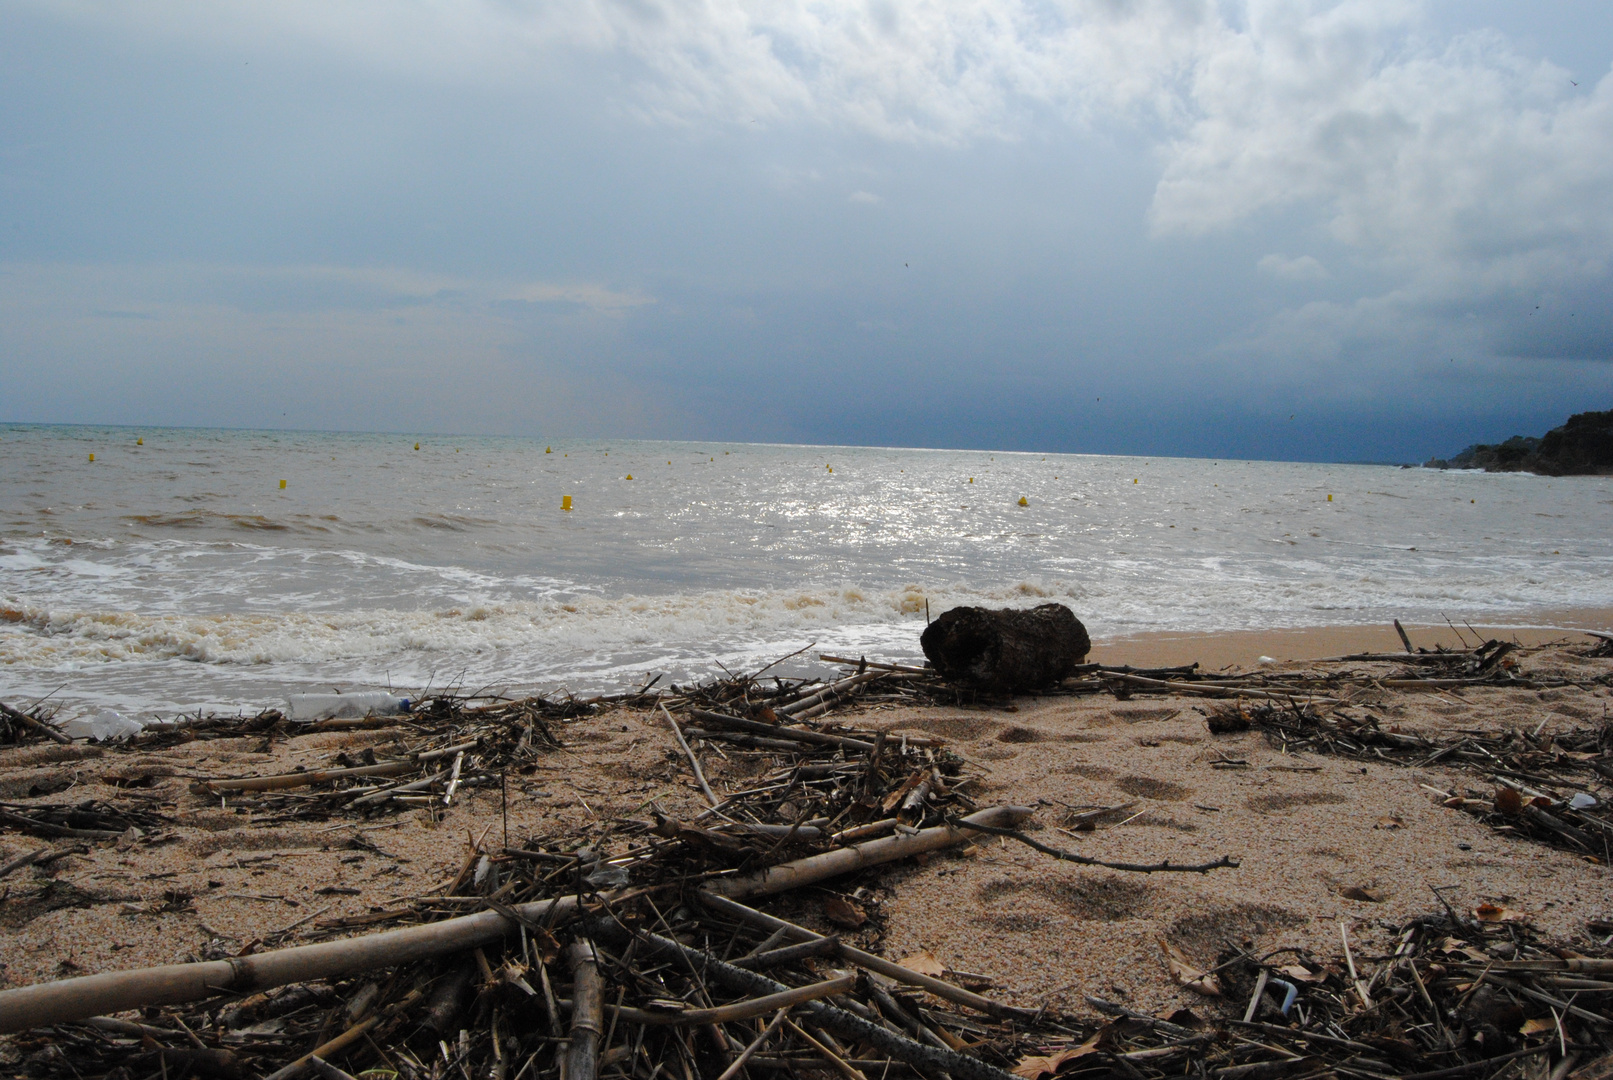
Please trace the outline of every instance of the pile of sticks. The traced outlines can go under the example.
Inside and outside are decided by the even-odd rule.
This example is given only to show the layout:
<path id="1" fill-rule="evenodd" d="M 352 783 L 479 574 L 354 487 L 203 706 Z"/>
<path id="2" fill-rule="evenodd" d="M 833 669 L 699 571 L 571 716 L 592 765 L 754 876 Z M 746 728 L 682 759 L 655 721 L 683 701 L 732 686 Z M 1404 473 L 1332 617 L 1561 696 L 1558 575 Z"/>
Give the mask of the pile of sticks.
<path id="1" fill-rule="evenodd" d="M 1249 707 L 1241 704 L 1213 711 L 1208 720 L 1212 731 L 1254 726 L 1262 730 L 1270 743 L 1286 752 L 1305 751 L 1420 767 L 1439 765 L 1475 775 L 1483 786 L 1446 790 L 1423 785 L 1448 807 L 1475 815 L 1498 832 L 1516 834 L 1613 865 L 1613 818 L 1608 801 L 1613 792 L 1613 723 L 1542 733 L 1545 723 L 1535 730 L 1470 731 L 1443 740 L 1386 728 L 1366 708 L 1322 710 L 1310 705 L 1261 703 Z"/>

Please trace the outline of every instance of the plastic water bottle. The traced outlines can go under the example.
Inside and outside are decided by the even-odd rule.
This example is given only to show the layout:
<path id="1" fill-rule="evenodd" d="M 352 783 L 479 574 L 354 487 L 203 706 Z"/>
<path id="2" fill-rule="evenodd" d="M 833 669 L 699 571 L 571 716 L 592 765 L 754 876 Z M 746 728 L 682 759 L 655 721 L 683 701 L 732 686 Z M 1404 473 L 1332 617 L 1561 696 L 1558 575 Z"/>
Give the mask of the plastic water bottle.
<path id="1" fill-rule="evenodd" d="M 362 717 L 372 715 L 392 715 L 409 712 L 411 700 L 382 691 L 372 691 L 343 694 L 329 693 L 289 694 L 287 713 L 288 718 L 297 722 L 308 722 L 329 718 Z"/>

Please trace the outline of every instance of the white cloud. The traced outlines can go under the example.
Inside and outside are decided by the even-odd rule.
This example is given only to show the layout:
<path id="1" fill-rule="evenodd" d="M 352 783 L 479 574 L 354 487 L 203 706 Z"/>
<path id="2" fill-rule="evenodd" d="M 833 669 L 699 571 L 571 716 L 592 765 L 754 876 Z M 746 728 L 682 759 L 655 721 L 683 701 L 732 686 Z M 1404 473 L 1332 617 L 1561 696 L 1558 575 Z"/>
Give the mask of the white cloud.
<path id="1" fill-rule="evenodd" d="M 1613 78 L 1576 90 L 1562 69 L 1525 56 L 1493 31 L 1434 39 L 1419 0 L 696 0 L 447 0 L 403 6 L 372 0 L 345 3 L 158 0 L 133 5 L 101 0 L 69 0 L 40 9 L 105 25 L 122 34 L 185 38 L 249 50 L 314 48 L 412 78 L 523 85 L 564 79 L 570 61 L 607 73 L 617 107 L 656 122 L 749 126 L 753 120 L 850 129 L 894 140 L 952 144 L 1022 135 L 1053 119 L 1070 127 L 1120 121 L 1155 137 L 1162 169 L 1149 214 L 1156 237 L 1199 237 L 1275 214 L 1315 215 L 1342 250 L 1397 283 L 1397 303 L 1433 307 L 1606 282 L 1613 256 Z M 1259 266 L 1277 277 L 1312 279 L 1326 272 L 1312 257 Z"/>
<path id="2" fill-rule="evenodd" d="M 1258 270 L 1280 279 L 1295 281 L 1323 280 L 1329 277 L 1327 270 L 1314 257 L 1307 255 L 1292 258 L 1276 253 L 1264 255 L 1257 263 Z"/>

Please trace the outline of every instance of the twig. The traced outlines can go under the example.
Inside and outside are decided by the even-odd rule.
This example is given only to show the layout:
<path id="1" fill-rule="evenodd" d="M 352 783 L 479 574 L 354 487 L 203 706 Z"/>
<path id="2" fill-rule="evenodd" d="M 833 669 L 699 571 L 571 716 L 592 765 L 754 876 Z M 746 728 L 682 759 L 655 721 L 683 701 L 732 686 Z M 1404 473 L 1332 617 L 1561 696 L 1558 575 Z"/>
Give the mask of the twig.
<path id="1" fill-rule="evenodd" d="M 774 1017 L 762 1032 L 749 1044 L 716 1080 L 731 1080 L 762 1045 L 779 1027 L 788 1015 L 790 1008 L 782 1008 Z"/>
<path id="2" fill-rule="evenodd" d="M 1238 868 L 1239 861 L 1229 856 L 1223 856 L 1214 862 L 1197 864 L 1171 864 L 1168 860 L 1151 864 L 1142 864 L 1106 861 L 1048 846 L 1016 830 L 990 826 L 963 818 L 948 817 L 948 823 L 954 826 L 1014 839 L 1043 853 L 1064 861 L 1118 870 L 1147 873 L 1164 872 L 1180 872 L 1203 873 L 1222 868 Z"/>
<path id="3" fill-rule="evenodd" d="M 720 804 L 708 784 L 697 758 L 685 739 L 677 723 L 665 706 L 658 702 L 659 707 L 671 728 L 676 739 L 689 761 L 696 779 L 710 806 L 715 808 Z"/>

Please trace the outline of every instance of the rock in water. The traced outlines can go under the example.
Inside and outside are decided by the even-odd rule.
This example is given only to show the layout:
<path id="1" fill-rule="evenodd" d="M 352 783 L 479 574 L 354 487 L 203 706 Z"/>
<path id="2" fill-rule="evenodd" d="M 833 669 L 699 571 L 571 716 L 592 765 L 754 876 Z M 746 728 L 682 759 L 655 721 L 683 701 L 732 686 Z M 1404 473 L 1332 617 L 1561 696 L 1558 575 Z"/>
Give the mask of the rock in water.
<path id="1" fill-rule="evenodd" d="M 1091 649 L 1087 631 L 1070 609 L 1061 604 L 1045 604 L 1029 610 L 959 607 L 946 611 L 927 627 L 921 637 L 922 650 L 941 676 L 949 682 L 980 689 L 1008 692 L 1046 687 L 1069 677 Z"/>

